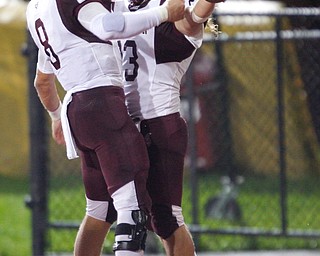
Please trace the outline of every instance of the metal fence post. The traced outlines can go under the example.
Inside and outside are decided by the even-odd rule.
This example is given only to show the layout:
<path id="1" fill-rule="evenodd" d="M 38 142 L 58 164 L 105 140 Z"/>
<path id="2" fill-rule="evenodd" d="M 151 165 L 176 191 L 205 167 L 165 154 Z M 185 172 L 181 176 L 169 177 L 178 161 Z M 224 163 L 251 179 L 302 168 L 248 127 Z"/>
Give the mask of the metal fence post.
<path id="1" fill-rule="evenodd" d="M 32 256 L 38 256 L 45 255 L 48 210 L 47 209 L 47 201 L 48 167 L 47 168 L 48 160 L 47 151 L 48 151 L 45 113 L 33 85 L 34 83 L 37 59 L 37 48 L 32 39 L 29 33 L 27 33 L 27 46 L 24 52 L 27 59 L 28 84 L 29 102 L 29 118 L 30 122 L 29 126 L 30 146 L 30 160 L 29 164 L 30 170 L 30 195 L 26 200 L 26 205 L 32 210 Z"/>
<path id="2" fill-rule="evenodd" d="M 280 193 L 280 197 L 281 215 L 282 231 L 285 235 L 287 231 L 287 192 L 286 161 L 286 153 L 285 136 L 284 103 L 284 95 L 283 72 L 283 44 L 280 32 L 281 30 L 281 17 L 276 17 L 276 22 L 275 26 L 276 34 L 276 51 L 277 79 L 276 83 L 277 89 L 278 118 L 278 128 L 279 136 L 278 134 L 279 145 L 279 155 Z"/>

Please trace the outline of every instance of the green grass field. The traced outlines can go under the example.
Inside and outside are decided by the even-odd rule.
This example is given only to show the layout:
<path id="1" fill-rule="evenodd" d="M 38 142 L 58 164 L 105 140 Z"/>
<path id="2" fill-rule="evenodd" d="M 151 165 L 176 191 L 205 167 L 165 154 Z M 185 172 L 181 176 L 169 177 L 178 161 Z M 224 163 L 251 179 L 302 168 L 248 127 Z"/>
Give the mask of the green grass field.
<path id="1" fill-rule="evenodd" d="M 0 223 L 0 255 L 3 256 L 26 255 L 31 255 L 31 236 L 30 213 L 24 204 L 24 198 L 28 191 L 28 179 L 11 178 L 0 176 L 0 214 L 1 218 Z"/>
<path id="2" fill-rule="evenodd" d="M 274 179 L 269 179 L 262 177 L 248 178 L 240 191 L 238 201 L 242 211 L 242 221 L 232 221 L 225 219 L 217 219 L 207 218 L 204 213 L 205 204 L 212 195 L 217 195 L 220 186 L 217 175 L 205 175 L 200 178 L 199 189 L 199 222 L 203 227 L 220 228 L 244 227 L 246 226 L 264 229 L 272 229 L 280 225 L 278 210 L 279 206 L 277 191 L 277 185 Z M 24 205 L 24 197 L 28 192 L 28 183 L 27 179 L 0 177 L 0 214 L 1 218 L 0 235 L 0 256 L 31 255 L 31 237 L 30 212 Z M 244 250 L 266 249 L 319 248 L 319 240 L 313 239 L 269 237 L 245 237 L 237 235 L 202 235 L 199 237 L 198 250 L 205 251 Z M 293 188 L 288 199 L 289 211 L 289 229 L 320 230 L 320 220 L 317 215 L 320 210 L 319 200 L 316 195 L 320 195 L 320 188 L 314 185 L 313 180 L 304 180 L 297 185 L 291 182 L 289 188 Z M 51 221 L 58 217 L 58 213 L 64 214 L 65 204 L 54 204 L 61 198 L 61 194 L 65 195 L 63 200 L 76 199 L 82 200 L 82 189 L 81 182 L 77 182 L 78 185 L 65 189 L 54 188 L 51 194 L 50 207 L 52 212 Z M 58 252 L 72 251 L 76 230 L 54 230 L 50 229 L 48 240 L 48 250 Z M 190 192 L 187 176 L 183 204 L 186 222 L 192 223 L 191 213 Z M 75 221 L 80 221 L 83 213 L 83 204 L 79 206 L 68 219 Z M 105 252 L 110 252 L 113 239 L 111 234 L 105 243 Z M 309 185 L 308 190 L 304 190 L 306 185 Z"/>

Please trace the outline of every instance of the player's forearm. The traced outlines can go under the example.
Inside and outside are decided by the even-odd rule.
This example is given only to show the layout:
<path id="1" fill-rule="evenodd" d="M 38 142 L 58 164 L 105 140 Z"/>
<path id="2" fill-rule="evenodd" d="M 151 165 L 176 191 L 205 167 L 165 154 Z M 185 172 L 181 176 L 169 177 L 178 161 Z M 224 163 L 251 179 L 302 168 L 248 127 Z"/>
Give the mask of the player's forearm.
<path id="1" fill-rule="evenodd" d="M 202 23 L 208 19 L 212 14 L 213 11 L 215 7 L 215 2 L 210 2 L 206 0 L 198 0 L 197 2 L 191 10 L 192 20 L 197 23 Z"/>
<path id="2" fill-rule="evenodd" d="M 46 74 L 42 73 L 38 70 L 36 76 L 34 85 L 35 87 L 41 102 L 45 109 L 49 112 L 50 116 L 54 119 L 58 119 L 58 113 L 59 115 L 58 110 L 61 106 L 60 105 L 61 103 L 57 91 L 55 84 L 55 76 L 52 74 Z"/>
<path id="3" fill-rule="evenodd" d="M 98 21 L 102 26 L 100 30 L 96 30 L 96 35 L 105 40 L 114 39 L 121 39 L 131 37 L 141 33 L 153 27 L 158 25 L 167 20 L 168 14 L 166 7 L 163 6 L 137 12 L 118 13 L 114 13 L 110 15 L 114 15 L 114 17 L 110 17 L 107 15 L 104 16 L 101 23 Z M 110 19 L 115 18 L 115 16 L 122 16 L 121 20 L 122 24 L 121 29 L 114 29 L 114 26 L 109 26 Z M 95 27 L 98 28 L 99 25 L 96 23 Z"/>
<path id="4" fill-rule="evenodd" d="M 184 19 L 181 20 L 174 23 L 179 31 L 188 36 L 196 36 L 200 34 L 198 33 L 202 33 L 203 27 L 204 22 L 205 22 L 210 18 L 215 7 L 217 2 L 224 2 L 224 0 L 199 0 L 193 5 L 195 6 L 186 8 L 185 15 Z"/>
<path id="5" fill-rule="evenodd" d="M 119 12 L 111 13 L 107 12 L 100 7 L 95 4 L 91 5 L 91 9 L 85 7 L 90 7 L 90 6 L 85 6 L 79 13 L 78 18 L 80 23 L 88 30 L 94 34 L 98 37 L 103 40 L 109 40 L 127 38 L 138 34 L 155 26 L 160 24 L 168 19 L 168 11 L 165 6 L 161 6 L 137 12 L 131 12 L 123 13 Z M 95 14 L 92 13 L 93 9 L 95 10 Z"/>

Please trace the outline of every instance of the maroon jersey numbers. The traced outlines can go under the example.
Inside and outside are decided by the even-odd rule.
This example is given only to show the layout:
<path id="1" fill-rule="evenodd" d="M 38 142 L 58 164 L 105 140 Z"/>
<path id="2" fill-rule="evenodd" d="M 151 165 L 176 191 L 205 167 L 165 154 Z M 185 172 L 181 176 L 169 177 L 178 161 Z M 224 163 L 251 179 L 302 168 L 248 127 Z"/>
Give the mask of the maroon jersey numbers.
<path id="1" fill-rule="evenodd" d="M 46 54 L 50 59 L 50 61 L 56 70 L 60 69 L 60 61 L 57 55 L 54 51 L 52 47 L 49 43 L 49 39 L 47 34 L 43 23 L 40 18 L 35 21 L 35 26 L 38 37 L 41 44 L 44 48 L 44 50 Z"/>
<path id="2" fill-rule="evenodd" d="M 138 74 L 138 70 L 139 66 L 137 62 L 138 55 L 137 54 L 137 46 L 134 40 L 127 40 L 124 45 L 124 51 L 126 52 L 125 56 L 128 60 L 128 62 L 131 66 L 131 70 L 127 68 L 125 70 L 125 77 L 126 81 L 134 81 Z"/>

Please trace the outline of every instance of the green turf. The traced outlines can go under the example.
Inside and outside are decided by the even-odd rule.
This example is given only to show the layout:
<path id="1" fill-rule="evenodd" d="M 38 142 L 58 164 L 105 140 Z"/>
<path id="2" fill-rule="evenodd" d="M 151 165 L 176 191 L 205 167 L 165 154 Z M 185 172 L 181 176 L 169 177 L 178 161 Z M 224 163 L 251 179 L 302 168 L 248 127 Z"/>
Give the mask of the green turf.
<path id="1" fill-rule="evenodd" d="M 281 216 L 279 192 L 279 181 L 277 176 L 253 176 L 245 177 L 245 182 L 240 187 L 237 200 L 241 210 L 242 216 L 240 220 L 232 220 L 225 218 L 220 219 L 207 217 L 205 214 L 205 206 L 207 201 L 220 193 L 221 185 L 219 181 L 219 176 L 210 174 L 200 177 L 198 190 L 199 192 L 199 222 L 201 226 L 213 229 L 226 229 L 257 228 L 262 231 L 281 230 Z M 289 231 L 316 230 L 320 231 L 320 219 L 316 217 L 320 209 L 319 199 L 320 191 L 317 181 L 310 177 L 308 178 L 302 178 L 297 181 L 288 179 L 287 184 L 288 197 L 287 204 L 287 227 Z M 228 235 L 200 235 L 198 249 L 208 251 L 240 250 L 271 249 L 300 249 L 309 248 L 311 249 L 320 247 L 320 239 L 302 238 L 294 238 L 262 236 L 258 237 L 250 236 Z M 186 183 L 183 206 L 187 222 L 192 223 L 191 215 L 190 192 Z"/>
<path id="2" fill-rule="evenodd" d="M 206 175 L 200 178 L 199 187 L 199 222 L 202 226 L 211 228 L 256 227 L 263 229 L 271 229 L 280 225 L 278 210 L 279 206 L 277 191 L 277 182 L 273 179 L 255 177 L 247 179 L 240 189 L 238 201 L 241 207 L 243 217 L 241 221 L 232 221 L 224 219 L 207 218 L 204 213 L 205 204 L 209 198 L 219 193 L 220 185 L 218 181 L 218 176 Z M 0 214 L 1 218 L 0 233 L 0 256 L 31 255 L 31 238 L 30 211 L 24 206 L 24 197 L 29 191 L 27 179 L 11 178 L 0 176 Z M 278 249 L 290 249 L 319 248 L 319 239 L 267 237 L 245 237 L 237 235 L 200 235 L 198 242 L 198 249 L 204 251 L 211 250 L 215 251 L 232 250 Z M 288 220 L 290 229 L 305 229 L 320 230 L 320 219 L 315 217 L 320 210 L 318 197 L 320 190 L 311 179 L 306 179 L 297 185 L 294 181 L 290 182 L 288 188 L 291 193 L 288 198 L 289 211 Z M 48 250 L 59 252 L 72 251 L 76 230 L 56 230 L 50 229 L 48 237 Z M 64 193 L 66 202 L 71 198 L 82 201 L 82 188 L 80 184 L 69 188 L 58 188 L 53 184 L 54 191 L 51 195 L 50 207 L 56 211 L 51 217 L 51 221 L 58 217 L 58 213 L 64 214 L 65 205 L 55 203 Z M 186 179 L 185 191 L 183 204 L 186 223 L 192 223 L 191 212 L 189 179 Z M 83 212 L 83 205 L 79 205 L 78 210 L 68 217 L 67 214 L 62 218 L 80 222 Z M 112 233 L 105 243 L 105 251 L 110 253 L 113 237 Z M 308 190 L 304 189 L 308 183 Z"/>
<path id="3" fill-rule="evenodd" d="M 28 181 L 25 179 L 11 178 L 0 176 L 0 217 L 1 215 L 0 224 L 0 255 L 3 256 L 26 255 L 31 255 L 31 236 L 30 211 L 25 207 L 24 202 L 25 195 L 28 193 Z"/>

